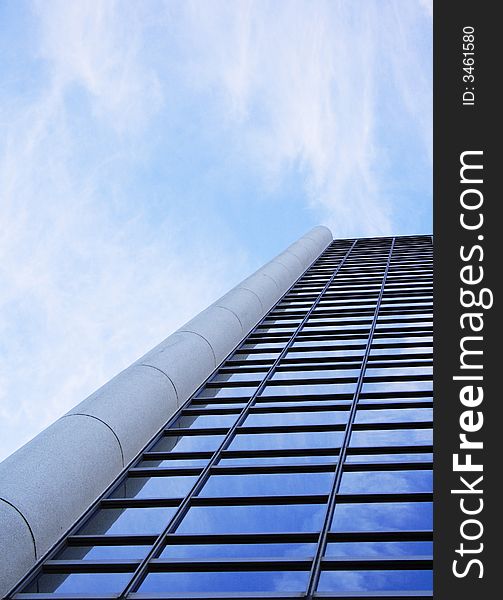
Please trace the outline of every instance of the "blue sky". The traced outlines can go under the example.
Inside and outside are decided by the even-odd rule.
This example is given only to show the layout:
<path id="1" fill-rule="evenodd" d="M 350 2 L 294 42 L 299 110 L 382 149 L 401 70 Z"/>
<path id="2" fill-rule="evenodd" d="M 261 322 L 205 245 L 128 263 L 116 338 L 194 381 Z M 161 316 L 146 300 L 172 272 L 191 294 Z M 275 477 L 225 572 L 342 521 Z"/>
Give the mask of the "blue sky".
<path id="1" fill-rule="evenodd" d="M 431 232 L 432 92 L 432 2 L 415 0 L 269 1 L 180 1 L 48 0 L 37 2 L 7 0 L 0 4 L 0 424 L 0 459 L 6 456 L 315 224 L 326 223 L 337 237 Z"/>

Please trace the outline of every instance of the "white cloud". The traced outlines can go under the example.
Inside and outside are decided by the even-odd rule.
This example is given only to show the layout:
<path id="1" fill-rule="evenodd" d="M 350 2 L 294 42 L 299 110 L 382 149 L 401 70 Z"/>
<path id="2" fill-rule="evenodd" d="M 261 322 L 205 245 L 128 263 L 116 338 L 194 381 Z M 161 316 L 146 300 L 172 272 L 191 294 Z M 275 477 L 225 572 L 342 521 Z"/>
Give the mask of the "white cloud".
<path id="1" fill-rule="evenodd" d="M 229 249 L 231 236 L 191 236 L 191 227 L 201 235 L 201 218 L 196 214 L 181 224 L 172 207 L 177 198 L 167 197 L 161 206 L 151 210 L 148 197 L 132 201 L 128 176 L 151 158 L 153 139 L 167 134 L 156 129 L 159 114 L 170 115 L 170 102 L 187 103 L 207 116 L 200 141 L 214 133 L 230 141 L 230 149 L 273 188 L 280 187 L 293 171 L 300 173 L 311 210 L 338 235 L 390 232 L 394 218 L 381 171 L 389 159 L 378 130 L 384 80 L 393 90 L 390 97 L 406 117 L 411 139 L 422 139 L 425 155 L 431 147 L 431 76 L 410 40 L 418 19 L 430 18 L 417 2 L 323 1 L 148 2 L 37 0 L 33 5 L 37 28 L 28 51 L 36 56 L 37 83 L 20 102 L 0 96 L 2 147 L 0 151 L 0 353 L 2 357 L 0 377 L 0 456 L 13 450 L 223 292 L 248 270 L 243 248 Z"/>
<path id="2" fill-rule="evenodd" d="M 161 84 L 152 66 L 142 60 L 143 45 L 148 32 L 149 17 L 142 7 L 142 3 L 120 2 L 116 0 L 77 0 L 70 2 L 63 0 L 53 0 L 49 2 L 37 0 L 35 9 L 39 22 L 41 36 L 39 50 L 40 57 L 50 62 L 54 83 L 61 88 L 73 85 L 81 86 L 89 94 L 96 116 L 111 119 L 110 123 L 119 130 L 130 130 L 143 123 L 160 107 L 162 100 Z"/>
<path id="3" fill-rule="evenodd" d="M 158 106 L 156 77 L 143 62 L 138 50 L 142 38 L 120 3 L 53 2 L 40 4 L 41 41 L 38 52 L 46 60 L 47 76 L 41 93 L 18 107 L 6 101 L 2 108 L 2 148 L 0 155 L 1 206 L 0 211 L 0 353 L 2 357 L 0 379 L 0 458 L 14 450 L 175 329 L 230 287 L 244 267 L 244 256 L 237 247 L 231 264 L 226 240 L 186 239 L 192 223 L 176 223 L 170 217 L 169 204 L 157 217 L 155 228 L 149 226 L 148 200 L 131 206 L 123 181 L 138 157 L 134 142 L 141 141 L 144 130 Z M 72 105 L 75 84 L 92 105 L 91 113 Z M 84 125 L 78 126 L 72 120 L 81 119 Z M 101 142 L 93 147 L 95 135 Z"/>
<path id="4" fill-rule="evenodd" d="M 336 235 L 365 234 L 389 234 L 393 229 L 392 208 L 388 200 L 382 172 L 390 158 L 376 123 L 386 104 L 397 103 L 409 119 L 407 126 L 418 130 L 414 135 L 424 139 L 425 156 L 431 156 L 431 69 L 415 45 L 414 28 L 423 16 L 417 2 L 307 2 L 302 0 L 282 3 L 265 1 L 207 2 L 195 0 L 185 5 L 185 43 L 197 57 L 189 66 L 187 75 L 197 88 L 213 86 L 221 98 L 223 116 L 229 120 L 273 186 L 293 167 L 304 172 L 307 195 L 313 208 L 323 215 Z"/>

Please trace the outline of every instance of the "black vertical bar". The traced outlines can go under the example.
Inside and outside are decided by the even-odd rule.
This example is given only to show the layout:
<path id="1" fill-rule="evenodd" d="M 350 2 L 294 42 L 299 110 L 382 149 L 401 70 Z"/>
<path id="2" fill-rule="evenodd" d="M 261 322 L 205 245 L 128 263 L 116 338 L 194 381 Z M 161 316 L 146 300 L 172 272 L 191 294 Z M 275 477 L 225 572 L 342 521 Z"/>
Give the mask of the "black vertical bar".
<path id="1" fill-rule="evenodd" d="M 499 294 L 494 290 L 501 277 L 499 242 L 501 191 L 496 189 L 496 182 L 501 176 L 501 150 L 496 144 L 496 136 L 501 130 L 501 111 L 498 90 L 501 78 L 501 31 L 500 4 L 496 2 L 461 0 L 454 2 L 435 0 L 434 5 L 434 169 L 435 301 L 434 386 L 435 390 L 434 445 L 434 594 L 436 598 L 479 599 L 493 597 L 499 581 L 498 559 L 500 552 L 496 535 L 500 520 L 490 523 L 489 507 L 500 504 L 498 486 L 500 467 L 489 465 L 501 451 L 495 440 L 499 428 L 501 393 L 496 387 L 501 329 L 496 313 Z M 460 396 L 479 393 L 477 387 L 484 391 L 484 399 L 478 406 L 462 404 Z M 476 338 L 465 342 L 468 348 L 484 353 L 464 356 L 468 367 L 461 365 L 462 339 L 467 336 Z M 463 433 L 471 440 L 484 443 L 483 449 L 461 449 L 460 444 Z M 481 465 L 482 471 L 456 470 L 454 461 L 467 464 L 469 453 L 474 464 Z M 473 419 L 472 432 L 466 432 L 462 426 L 470 427 L 469 419 Z M 496 304 L 489 308 L 492 293 Z M 481 475 L 484 479 L 473 485 Z"/>

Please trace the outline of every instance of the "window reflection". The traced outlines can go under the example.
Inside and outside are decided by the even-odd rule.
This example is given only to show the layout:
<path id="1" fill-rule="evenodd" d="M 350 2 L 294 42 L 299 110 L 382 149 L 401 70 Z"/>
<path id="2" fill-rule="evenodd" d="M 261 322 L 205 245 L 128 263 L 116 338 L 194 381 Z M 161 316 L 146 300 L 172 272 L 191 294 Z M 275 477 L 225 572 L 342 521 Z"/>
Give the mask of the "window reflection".
<path id="1" fill-rule="evenodd" d="M 303 558 L 308 558 L 313 556 L 316 549 L 316 544 L 312 543 L 265 543 L 255 544 L 223 543 L 221 544 L 200 544 L 194 545 L 168 544 L 160 554 L 160 558 L 187 559 L 191 559 L 195 560 L 213 558 L 234 558 L 238 559 L 255 558 L 278 558 L 282 557 Z"/>
<path id="2" fill-rule="evenodd" d="M 175 424 L 173 424 L 172 429 L 181 428 L 200 428 L 223 427 L 229 427 L 233 425 L 239 415 L 235 414 L 213 414 L 207 415 L 201 414 L 203 415 L 183 416 L 177 420 Z"/>
<path id="3" fill-rule="evenodd" d="M 197 476 L 172 476 L 162 477 L 154 476 L 149 478 L 143 477 L 130 477 L 125 479 L 114 491 L 111 496 L 114 498 L 183 498 L 197 480 Z"/>
<path id="4" fill-rule="evenodd" d="M 172 507 L 140 507 L 136 508 L 118 508 L 120 509 L 104 508 L 100 509 L 82 528 L 78 533 L 82 534 L 137 535 L 148 534 L 158 534 L 165 528 L 176 509 Z"/>
<path id="5" fill-rule="evenodd" d="M 369 503 L 337 504 L 335 511 L 331 531 L 402 531 L 431 530 L 432 524 L 432 502 L 391 502 L 389 503 Z"/>
<path id="6" fill-rule="evenodd" d="M 293 495 L 316 494 L 325 494 L 330 491 L 334 473 L 287 473 L 265 474 L 235 475 L 215 475 L 211 476 L 199 496 L 244 496 L 267 495 Z"/>
<path id="7" fill-rule="evenodd" d="M 294 385 L 270 385 L 265 388 L 261 395 L 264 396 L 290 396 L 310 394 L 353 394 L 356 386 L 356 381 L 353 383 L 341 383 L 323 384 L 311 385 L 307 384 L 303 385 L 298 384 Z"/>
<path id="8" fill-rule="evenodd" d="M 145 557 L 150 550 L 152 546 L 144 545 L 98 545 L 94 546 L 68 546 L 56 556 L 58 560 L 101 560 L 105 561 L 109 560 L 126 559 L 140 559 Z"/>
<path id="9" fill-rule="evenodd" d="M 342 542 L 328 543 L 325 555 L 331 558 L 375 558 L 419 556 L 431 557 L 433 552 L 433 543 L 430 541 L 388 541 L 372 542 L 359 541 L 355 542 Z"/>
<path id="10" fill-rule="evenodd" d="M 189 572 L 149 573 L 139 589 L 139 593 L 160 591 L 181 592 L 278 592 L 282 591 L 301 592 L 306 588 L 309 575 L 309 571 L 285 571 L 281 572 L 271 571 L 246 571 L 242 572 Z"/>
<path id="11" fill-rule="evenodd" d="M 224 435 L 192 435 L 188 436 L 164 436 L 158 441 L 152 449 L 152 451 L 159 452 L 167 452 L 171 451 L 180 452 L 209 451 L 214 451 L 219 447 L 224 438 Z"/>
<path id="12" fill-rule="evenodd" d="M 217 533 L 298 532 L 319 531 L 325 511 L 325 505 L 315 504 L 302 505 L 298 504 L 290 505 L 263 505 L 241 506 L 195 506 L 191 508 L 177 530 L 177 533 Z"/>
<path id="13" fill-rule="evenodd" d="M 307 432 L 264 434 L 238 434 L 233 440 L 229 447 L 230 450 L 244 450 L 253 449 L 257 450 L 276 449 L 315 448 L 338 448 L 342 442 L 343 436 L 343 432 L 338 431 L 334 432 Z"/>
<path id="14" fill-rule="evenodd" d="M 323 571 L 321 575 L 317 591 L 343 592 L 386 591 L 393 591 L 397 590 L 408 591 L 427 591 L 432 589 L 432 571 L 428 570 L 405 570 L 395 571 L 391 570 L 381 571 Z"/>
<path id="15" fill-rule="evenodd" d="M 432 470 L 404 470 L 402 471 L 380 471 L 344 472 L 342 479 L 340 492 L 346 494 L 387 493 L 419 493 L 432 492 Z"/>
<path id="16" fill-rule="evenodd" d="M 251 413 L 246 419 L 243 426 L 262 426 L 285 425 L 306 425 L 341 424 L 346 423 L 348 419 L 349 411 L 335 410 L 337 411 L 295 412 L 259 413 Z"/>
<path id="17" fill-rule="evenodd" d="M 368 455 L 362 454 L 353 454 L 355 455 L 348 454 L 346 458 L 346 462 L 351 463 L 379 463 L 416 462 L 431 462 L 433 459 L 433 453 L 417 453 L 403 453 L 381 454 L 372 454 Z"/>
<path id="18" fill-rule="evenodd" d="M 398 430 L 381 430 L 359 431 L 353 431 L 351 435 L 350 444 L 351 447 L 392 446 L 432 445 L 432 429 L 400 429 Z"/>
<path id="19" fill-rule="evenodd" d="M 69 593 L 73 594 L 84 593 L 119 593 L 131 578 L 131 573 L 71 573 L 69 574 L 42 574 L 36 581 L 23 591 L 27 593 L 49 593 L 54 592 L 58 594 Z"/>
<path id="20" fill-rule="evenodd" d="M 375 410 L 358 410 L 355 421 L 357 423 L 399 422 L 422 421 L 431 421 L 433 416 L 433 412 L 432 408 L 399 408 L 401 409 L 385 408 L 387 409 Z"/>

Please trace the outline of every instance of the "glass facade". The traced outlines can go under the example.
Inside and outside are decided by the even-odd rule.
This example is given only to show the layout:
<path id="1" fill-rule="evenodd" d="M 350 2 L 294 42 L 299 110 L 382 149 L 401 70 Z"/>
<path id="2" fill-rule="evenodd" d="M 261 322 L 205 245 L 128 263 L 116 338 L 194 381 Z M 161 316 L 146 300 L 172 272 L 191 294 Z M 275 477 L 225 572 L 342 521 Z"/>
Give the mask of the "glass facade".
<path id="1" fill-rule="evenodd" d="M 171 598 L 203 597 L 208 598 L 431 597 L 432 579 L 432 240 L 430 235 L 334 241 L 165 427 L 90 512 L 81 519 L 14 594 L 14 598 L 72 597 Z"/>

